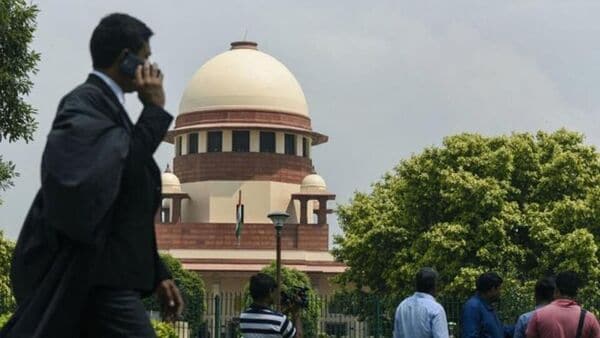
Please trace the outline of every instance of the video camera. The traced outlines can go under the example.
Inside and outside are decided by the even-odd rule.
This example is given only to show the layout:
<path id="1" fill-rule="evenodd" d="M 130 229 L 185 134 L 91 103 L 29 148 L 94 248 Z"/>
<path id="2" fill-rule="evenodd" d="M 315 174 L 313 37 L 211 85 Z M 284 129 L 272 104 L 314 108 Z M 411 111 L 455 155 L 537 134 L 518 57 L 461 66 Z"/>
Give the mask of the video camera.
<path id="1" fill-rule="evenodd" d="M 298 287 L 294 286 L 289 288 L 287 292 L 281 291 L 281 305 L 284 307 L 298 307 L 304 309 L 308 308 L 309 304 L 308 292 L 309 288 L 305 287 Z"/>

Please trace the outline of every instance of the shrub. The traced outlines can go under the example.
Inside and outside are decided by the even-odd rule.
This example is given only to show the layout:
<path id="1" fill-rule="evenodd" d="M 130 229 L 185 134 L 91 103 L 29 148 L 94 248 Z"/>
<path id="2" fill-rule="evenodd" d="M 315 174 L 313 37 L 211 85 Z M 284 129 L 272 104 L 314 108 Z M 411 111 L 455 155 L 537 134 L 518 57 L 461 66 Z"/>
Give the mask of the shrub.
<path id="1" fill-rule="evenodd" d="M 151 322 L 157 336 L 157 338 L 179 338 L 175 330 L 169 323 L 152 320 Z"/>

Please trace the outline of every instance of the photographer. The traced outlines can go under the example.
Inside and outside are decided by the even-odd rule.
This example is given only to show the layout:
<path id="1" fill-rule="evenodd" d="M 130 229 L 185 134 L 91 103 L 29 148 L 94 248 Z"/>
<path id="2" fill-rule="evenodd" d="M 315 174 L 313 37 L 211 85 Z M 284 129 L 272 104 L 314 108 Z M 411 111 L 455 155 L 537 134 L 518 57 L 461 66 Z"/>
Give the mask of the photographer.
<path id="1" fill-rule="evenodd" d="M 300 317 L 301 307 L 293 302 L 289 309 L 292 314 L 293 323 L 283 314 L 273 310 L 272 307 L 276 298 L 277 284 L 275 280 L 269 275 L 263 273 L 259 273 L 251 277 L 250 282 L 250 292 L 253 302 L 248 309 L 241 314 L 240 319 L 240 329 L 244 338 L 278 337 L 287 338 L 291 337 L 302 338 L 302 325 Z"/>

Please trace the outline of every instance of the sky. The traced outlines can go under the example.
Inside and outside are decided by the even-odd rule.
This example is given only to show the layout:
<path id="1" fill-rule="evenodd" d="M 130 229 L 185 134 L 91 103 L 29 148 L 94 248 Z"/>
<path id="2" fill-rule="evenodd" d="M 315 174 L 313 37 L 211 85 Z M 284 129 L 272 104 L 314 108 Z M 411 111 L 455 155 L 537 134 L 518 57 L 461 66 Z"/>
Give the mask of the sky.
<path id="1" fill-rule="evenodd" d="M 104 15 L 114 12 L 125 12 L 146 22 L 156 34 L 151 40 L 154 61 L 158 62 L 165 74 L 166 108 L 176 114 L 183 90 L 189 79 L 204 62 L 229 48 L 229 43 L 244 38 L 258 42 L 259 49 L 277 58 L 289 68 L 301 84 L 308 102 L 313 129 L 330 137 L 329 142 L 313 149 L 313 161 L 316 170 L 327 182 L 329 190 L 337 194 L 336 204 L 348 204 L 355 191 L 369 192 L 371 185 L 403 159 L 420 152 L 426 147 L 440 144 L 445 136 L 465 132 L 493 135 L 542 130 L 550 131 L 563 127 L 584 133 L 588 144 L 600 145 L 600 20 L 600 1 L 499 1 L 423 0 L 405 1 L 118 1 L 32 0 L 40 9 L 36 37 L 31 47 L 42 54 L 32 92 L 26 99 L 38 110 L 39 127 L 32 142 L 0 143 L 0 152 L 4 159 L 14 161 L 21 175 L 10 190 L 1 193 L 4 203 L 0 208 L 0 227 L 9 238 L 16 239 L 28 209 L 40 184 L 40 158 L 59 98 L 84 80 L 91 69 L 88 45 L 92 30 Z M 164 143 L 154 155 L 161 168 L 171 161 L 174 153 L 172 145 Z M 126 105 L 133 119 L 137 118 L 141 107 L 135 95 L 127 95 Z M 341 233 L 335 217 L 330 216 L 331 234 Z"/>

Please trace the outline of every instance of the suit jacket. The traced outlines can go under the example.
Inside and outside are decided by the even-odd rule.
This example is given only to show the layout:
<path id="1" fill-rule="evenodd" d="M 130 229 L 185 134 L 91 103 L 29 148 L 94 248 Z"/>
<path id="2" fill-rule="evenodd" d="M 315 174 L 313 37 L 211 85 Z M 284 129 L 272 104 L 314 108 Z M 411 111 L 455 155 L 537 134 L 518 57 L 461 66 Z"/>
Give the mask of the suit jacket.
<path id="1" fill-rule="evenodd" d="M 108 86 L 98 76 L 90 75 L 85 83 L 77 87 L 62 99 L 48 137 L 42 160 L 42 187 L 36 196 L 25 221 L 15 248 L 11 273 L 12 284 L 18 307 L 14 315 L 0 332 L 0 337 L 76 337 L 79 331 L 78 320 L 90 292 L 98 285 L 137 290 L 150 293 L 159 281 L 171 277 L 157 254 L 154 227 L 154 215 L 160 202 L 160 172 L 152 157 L 173 119 L 163 108 L 146 104 L 135 126 L 131 123 L 124 109 Z"/>
<path id="2" fill-rule="evenodd" d="M 101 88 L 105 96 L 109 97 L 117 110 L 123 125 L 130 133 L 132 141 L 123 171 L 120 190 L 114 204 L 106 242 L 100 257 L 93 282 L 98 285 L 139 290 L 146 294 L 152 292 L 160 281 L 172 278 L 157 253 L 154 224 L 154 218 L 161 201 L 161 173 L 152 155 L 162 140 L 172 120 L 172 116 L 158 106 L 146 106 L 134 127 L 126 112 L 110 88 L 98 77 L 91 75 L 87 81 Z"/>

